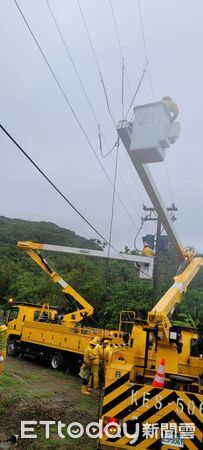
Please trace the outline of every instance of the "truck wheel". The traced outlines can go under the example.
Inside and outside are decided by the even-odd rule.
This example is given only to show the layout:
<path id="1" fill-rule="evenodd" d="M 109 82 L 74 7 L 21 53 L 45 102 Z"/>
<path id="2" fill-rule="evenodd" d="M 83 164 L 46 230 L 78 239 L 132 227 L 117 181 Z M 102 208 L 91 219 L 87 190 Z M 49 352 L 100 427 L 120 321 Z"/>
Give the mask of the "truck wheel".
<path id="1" fill-rule="evenodd" d="M 61 366 L 62 368 L 63 363 L 63 359 L 61 354 L 57 352 L 55 353 L 53 353 L 50 357 L 49 364 L 52 370 L 56 370 L 60 368 Z"/>
<path id="2" fill-rule="evenodd" d="M 11 357 L 16 356 L 17 354 L 16 344 L 14 340 L 12 341 L 8 341 L 7 344 L 7 355 Z"/>

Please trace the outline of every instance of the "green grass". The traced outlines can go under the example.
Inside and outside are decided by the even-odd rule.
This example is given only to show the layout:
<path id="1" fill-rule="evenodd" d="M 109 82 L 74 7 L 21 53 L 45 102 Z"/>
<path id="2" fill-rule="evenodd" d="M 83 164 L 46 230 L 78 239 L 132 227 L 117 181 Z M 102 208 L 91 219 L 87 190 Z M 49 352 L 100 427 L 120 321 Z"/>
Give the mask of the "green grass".
<path id="1" fill-rule="evenodd" d="M 67 425 L 74 421 L 80 422 L 85 428 L 88 423 L 97 420 L 98 410 L 98 397 L 94 395 L 84 396 L 81 393 L 81 381 L 79 377 L 61 372 L 55 372 L 45 367 L 26 360 L 19 361 L 18 359 L 7 358 L 4 367 L 4 371 L 0 377 L 0 426 L 1 430 L 8 438 L 11 432 L 19 434 L 20 420 L 60 420 Z M 97 440 L 92 439 L 85 435 L 78 439 L 68 437 L 65 429 L 65 439 L 59 438 L 56 426 L 51 426 L 50 439 L 45 439 L 44 425 L 36 425 L 35 430 L 38 436 L 38 439 L 20 440 L 17 444 L 16 449 L 23 450 L 74 450 L 78 449 L 83 450 L 96 450 L 97 446 Z"/>
<path id="2" fill-rule="evenodd" d="M 0 403 L 1 413 L 7 407 L 13 405 L 16 401 L 25 400 L 35 399 L 42 398 L 48 398 L 49 396 L 47 392 L 40 393 L 36 387 L 36 390 L 32 384 L 32 389 L 30 389 L 30 383 L 28 383 L 18 377 L 15 377 L 11 374 L 5 371 L 4 371 L 0 378 Z"/>

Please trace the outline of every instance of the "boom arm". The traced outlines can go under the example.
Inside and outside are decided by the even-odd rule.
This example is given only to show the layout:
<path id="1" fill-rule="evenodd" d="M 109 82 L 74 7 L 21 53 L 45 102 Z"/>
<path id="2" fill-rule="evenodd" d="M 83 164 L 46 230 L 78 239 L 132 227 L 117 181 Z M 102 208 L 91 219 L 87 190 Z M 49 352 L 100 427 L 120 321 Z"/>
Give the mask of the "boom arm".
<path id="1" fill-rule="evenodd" d="M 154 307 L 148 314 L 148 323 L 149 327 L 153 327 L 158 324 L 158 329 L 162 332 L 163 340 L 168 342 L 169 338 L 169 331 L 171 324 L 168 316 L 172 313 L 174 308 L 177 303 L 180 303 L 182 293 L 187 291 L 188 286 L 203 265 L 203 258 L 195 257 L 189 264 L 182 273 L 174 278 L 174 283 Z"/>
<path id="2" fill-rule="evenodd" d="M 182 266 L 187 265 L 183 272 L 174 278 L 175 281 L 173 285 L 148 314 L 148 326 L 153 328 L 157 326 L 161 336 L 161 340 L 167 343 L 169 340 L 169 333 L 171 325 L 170 320 L 170 315 L 173 311 L 175 305 L 180 302 L 182 292 L 186 291 L 189 284 L 203 264 L 203 258 L 193 258 L 192 252 L 186 252 L 177 235 L 170 217 L 147 166 L 148 163 L 162 162 L 165 158 L 165 150 L 178 138 L 180 130 L 180 125 L 173 120 L 167 107 L 161 102 L 138 106 L 134 108 L 135 118 L 133 124 L 124 120 L 119 122 L 117 128 L 118 133 L 144 186 L 149 197 L 168 235 L 173 246 L 182 262 Z"/>
<path id="3" fill-rule="evenodd" d="M 139 272 L 139 278 L 144 279 L 151 279 L 153 272 L 153 266 L 154 258 L 140 255 L 135 255 L 123 253 L 112 252 L 109 256 L 105 251 L 99 250 L 88 249 L 72 247 L 55 245 L 46 244 L 29 242 L 19 242 L 21 248 L 25 249 L 29 247 L 36 250 L 44 250 L 56 252 L 60 252 L 87 256 L 103 258 L 109 258 L 113 259 L 129 261 L 130 262 L 134 262 Z"/>
<path id="4" fill-rule="evenodd" d="M 18 242 L 17 246 L 22 249 L 49 275 L 54 283 L 58 283 L 62 288 L 63 293 L 69 295 L 73 300 L 74 305 L 76 309 L 75 311 L 64 315 L 63 317 L 62 324 L 69 326 L 73 325 L 78 322 L 82 321 L 85 317 L 93 315 L 94 311 L 93 307 L 78 293 L 59 275 L 49 266 L 47 262 L 42 256 L 38 250 L 43 249 L 43 244 L 36 244 L 28 241 L 26 242 Z M 78 303 L 82 307 L 80 310 L 78 307 Z"/>

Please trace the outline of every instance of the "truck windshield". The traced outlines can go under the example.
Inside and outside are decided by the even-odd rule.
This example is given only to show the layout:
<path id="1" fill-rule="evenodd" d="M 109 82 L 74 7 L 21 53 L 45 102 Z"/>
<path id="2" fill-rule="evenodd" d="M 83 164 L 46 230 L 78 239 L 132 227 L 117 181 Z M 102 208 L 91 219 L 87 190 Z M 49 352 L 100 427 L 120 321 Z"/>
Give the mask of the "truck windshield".
<path id="1" fill-rule="evenodd" d="M 8 318 L 8 322 L 9 322 L 17 318 L 19 312 L 19 308 L 17 307 L 13 307 L 10 311 Z"/>

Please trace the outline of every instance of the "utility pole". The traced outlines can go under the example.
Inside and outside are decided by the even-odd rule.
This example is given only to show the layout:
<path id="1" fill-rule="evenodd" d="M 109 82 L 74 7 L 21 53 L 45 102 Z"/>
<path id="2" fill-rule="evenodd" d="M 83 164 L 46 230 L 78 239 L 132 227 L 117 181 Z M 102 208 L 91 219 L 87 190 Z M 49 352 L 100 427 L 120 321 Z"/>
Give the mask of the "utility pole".
<path id="1" fill-rule="evenodd" d="M 160 219 L 156 212 L 155 208 L 151 207 L 147 207 L 143 204 L 143 210 L 147 213 L 144 218 L 143 216 L 142 219 L 142 224 L 146 221 L 156 221 L 157 223 L 156 233 L 155 246 L 154 266 L 153 273 L 153 291 L 152 296 L 153 300 L 153 304 L 156 304 L 156 302 L 158 298 L 158 285 L 160 270 L 160 240 L 162 231 L 162 224 Z M 175 204 L 176 203 L 172 203 L 172 205 L 166 209 L 170 212 L 170 216 L 173 223 L 176 219 L 175 215 L 173 213 L 177 211 L 178 211 L 178 209 Z"/>

